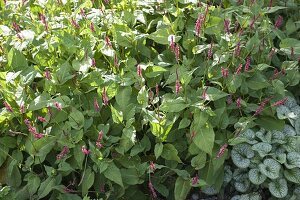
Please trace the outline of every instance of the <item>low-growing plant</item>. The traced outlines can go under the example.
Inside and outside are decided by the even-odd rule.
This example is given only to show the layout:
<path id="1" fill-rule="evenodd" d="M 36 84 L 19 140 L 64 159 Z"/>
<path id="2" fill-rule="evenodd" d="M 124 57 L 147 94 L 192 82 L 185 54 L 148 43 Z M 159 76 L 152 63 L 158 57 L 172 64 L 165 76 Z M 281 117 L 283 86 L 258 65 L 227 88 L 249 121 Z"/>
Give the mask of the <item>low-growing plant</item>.
<path id="1" fill-rule="evenodd" d="M 299 128 L 300 116 L 300 107 L 294 99 L 288 97 L 283 100 L 273 104 L 277 107 L 277 115 L 279 119 L 289 119 L 289 123 L 285 124 L 282 130 L 270 130 L 268 131 L 263 128 L 257 131 L 253 129 L 248 129 L 237 137 L 235 140 L 240 142 L 232 147 L 231 154 L 231 158 L 234 165 L 233 167 L 227 166 L 225 172 L 225 184 L 231 183 L 237 192 L 242 193 L 247 193 L 257 191 L 258 193 L 233 197 L 232 199 L 263 199 L 259 192 L 267 188 L 273 197 L 283 199 L 296 199 L 300 198 L 299 194 L 300 174 L 300 132 Z"/>

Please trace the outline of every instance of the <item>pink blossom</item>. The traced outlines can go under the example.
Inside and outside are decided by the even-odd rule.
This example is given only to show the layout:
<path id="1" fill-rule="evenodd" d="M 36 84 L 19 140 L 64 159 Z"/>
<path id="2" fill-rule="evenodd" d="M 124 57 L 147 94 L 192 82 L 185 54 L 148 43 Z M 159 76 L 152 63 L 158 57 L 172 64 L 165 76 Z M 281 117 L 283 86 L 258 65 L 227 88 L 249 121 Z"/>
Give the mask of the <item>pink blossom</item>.
<path id="1" fill-rule="evenodd" d="M 283 22 L 283 17 L 279 15 L 276 21 L 275 20 L 275 25 L 274 25 L 276 29 L 280 28 Z"/>
<path id="2" fill-rule="evenodd" d="M 221 71 L 222 75 L 223 78 L 227 78 L 229 74 L 229 70 L 226 68 L 221 67 Z"/>
<path id="3" fill-rule="evenodd" d="M 156 90 L 156 97 L 160 96 L 159 95 L 159 86 L 156 82 L 155 92 Z"/>
<path id="4" fill-rule="evenodd" d="M 96 67 L 96 62 L 95 58 L 92 58 L 91 66 L 92 65 L 94 67 Z"/>
<path id="5" fill-rule="evenodd" d="M 202 99 L 204 100 L 208 100 L 209 99 L 207 93 L 207 91 L 208 87 L 207 87 L 203 90 L 202 95 Z"/>
<path id="6" fill-rule="evenodd" d="M 103 136 L 103 131 L 101 130 L 98 134 L 98 139 L 97 137 L 96 145 L 98 148 L 102 148 L 103 146 L 101 143 Z"/>
<path id="7" fill-rule="evenodd" d="M 236 70 L 235 73 L 236 75 L 240 74 L 241 70 L 242 70 L 243 66 L 241 63 Z"/>
<path id="8" fill-rule="evenodd" d="M 13 27 L 16 32 L 20 32 L 21 30 L 19 25 L 14 21 L 13 20 L 12 25 Z"/>
<path id="9" fill-rule="evenodd" d="M 245 70 L 243 70 L 247 72 L 249 69 L 251 60 L 250 57 L 247 57 L 245 66 Z"/>
<path id="10" fill-rule="evenodd" d="M 176 62 L 179 63 L 180 55 L 180 48 L 178 44 L 177 44 L 175 48 L 175 54 Z"/>
<path id="11" fill-rule="evenodd" d="M 96 97 L 94 97 L 94 108 L 96 112 L 99 112 L 100 111 L 100 107 L 98 103 L 98 101 Z"/>
<path id="12" fill-rule="evenodd" d="M 169 46 L 172 52 L 175 52 L 175 45 L 174 38 L 173 34 L 170 38 L 170 42 Z"/>
<path id="13" fill-rule="evenodd" d="M 227 98 L 226 102 L 227 102 L 228 105 L 231 105 L 232 103 L 232 95 L 230 94 Z"/>
<path id="14" fill-rule="evenodd" d="M 90 30 L 93 32 L 95 32 L 95 28 L 93 22 L 91 22 L 90 25 Z"/>
<path id="15" fill-rule="evenodd" d="M 80 27 L 78 23 L 76 22 L 74 18 L 72 18 L 71 21 L 72 26 L 77 29 L 81 28 Z"/>
<path id="16" fill-rule="evenodd" d="M 41 133 L 36 133 L 38 134 L 34 134 L 34 138 L 37 139 L 43 138 L 45 136 Z"/>
<path id="17" fill-rule="evenodd" d="M 225 143 L 220 149 L 216 157 L 216 158 L 220 158 L 220 157 L 224 155 L 222 154 L 224 154 L 226 149 L 227 149 L 228 144 Z"/>
<path id="18" fill-rule="evenodd" d="M 240 54 L 241 48 L 240 47 L 240 43 L 239 41 L 235 49 L 234 56 L 239 56 Z"/>
<path id="19" fill-rule="evenodd" d="M 82 146 L 81 151 L 82 149 L 82 153 L 86 155 L 90 154 L 90 150 L 89 150 L 84 146 Z"/>
<path id="20" fill-rule="evenodd" d="M 175 89 L 176 95 L 178 95 L 180 91 L 181 87 L 180 81 L 179 78 L 178 71 L 176 68 L 176 78 Z"/>
<path id="21" fill-rule="evenodd" d="M 109 46 L 107 47 L 112 48 L 112 44 L 109 37 L 107 35 L 105 38 L 105 42 L 106 46 Z"/>
<path id="22" fill-rule="evenodd" d="M 115 67 L 119 67 L 119 63 L 118 58 L 116 54 L 114 54 L 114 65 Z"/>
<path id="23" fill-rule="evenodd" d="M 69 153 L 69 148 L 66 146 L 64 146 L 62 150 L 56 157 L 57 160 L 61 160 L 65 155 Z"/>
<path id="24" fill-rule="evenodd" d="M 137 65 L 137 75 L 140 77 L 142 77 L 142 69 L 140 65 Z"/>
<path id="25" fill-rule="evenodd" d="M 104 86 L 102 93 L 102 99 L 105 106 L 107 106 L 109 102 L 109 97 L 108 99 L 107 93 L 105 88 Z"/>
<path id="26" fill-rule="evenodd" d="M 49 70 L 50 69 L 46 69 L 44 73 L 44 77 L 48 80 L 51 80 L 51 74 Z"/>
<path id="27" fill-rule="evenodd" d="M 266 105 L 273 97 L 271 97 L 264 99 L 260 104 L 260 105 L 256 110 L 254 116 L 256 116 L 260 114 L 263 110 Z"/>
<path id="28" fill-rule="evenodd" d="M 103 0 L 105 4 L 109 4 L 110 2 L 110 0 Z"/>
<path id="29" fill-rule="evenodd" d="M 26 112 L 26 109 L 23 103 L 22 103 L 20 107 L 20 113 L 23 114 Z"/>
<path id="30" fill-rule="evenodd" d="M 80 8 L 80 13 L 83 18 L 86 18 L 86 16 L 85 12 L 83 8 Z"/>
<path id="31" fill-rule="evenodd" d="M 238 21 L 235 21 L 235 27 L 234 25 L 235 31 L 236 32 L 237 32 L 239 27 L 240 27 L 240 25 Z"/>
<path id="32" fill-rule="evenodd" d="M 241 100 L 242 100 L 240 96 L 236 101 L 236 104 L 238 108 L 241 108 Z"/>
<path id="33" fill-rule="evenodd" d="M 205 16 L 203 14 L 199 14 L 195 24 L 195 30 L 196 36 L 199 36 L 201 32 L 202 27 L 205 20 Z"/>
<path id="34" fill-rule="evenodd" d="M 148 186 L 149 189 L 153 198 L 157 198 L 157 195 L 155 190 L 151 181 L 149 181 Z"/>
<path id="35" fill-rule="evenodd" d="M 13 110 L 11 106 L 5 101 L 4 100 L 3 104 L 8 112 L 13 112 Z"/>
<path id="36" fill-rule="evenodd" d="M 41 13 L 39 13 L 39 18 L 42 23 L 44 26 L 46 31 L 48 31 L 48 26 L 45 15 Z"/>
<path id="37" fill-rule="evenodd" d="M 224 21 L 224 32 L 229 34 L 230 32 L 230 20 L 226 19 Z"/>
<path id="38" fill-rule="evenodd" d="M 156 169 L 155 164 L 153 161 L 150 161 L 150 163 L 149 167 L 151 172 L 154 173 L 155 169 Z"/>
<path id="39" fill-rule="evenodd" d="M 57 109 L 57 110 L 61 111 L 62 109 L 62 107 L 60 103 L 56 101 L 55 103 L 54 101 L 54 104 Z"/>
<path id="40" fill-rule="evenodd" d="M 274 107 L 277 106 L 282 105 L 289 99 L 287 97 L 281 100 L 277 101 L 270 106 Z"/>
<path id="41" fill-rule="evenodd" d="M 41 122 L 47 122 L 47 121 L 44 117 L 38 116 L 38 120 Z"/>
<path id="42" fill-rule="evenodd" d="M 192 184 L 193 186 L 198 184 L 199 180 L 199 179 L 198 175 L 197 175 L 193 177 L 192 180 Z"/>
<path id="43" fill-rule="evenodd" d="M 279 75 L 279 72 L 277 68 L 275 68 L 273 74 L 272 80 L 277 79 Z"/>
<path id="44" fill-rule="evenodd" d="M 29 119 L 25 119 L 24 121 L 25 125 L 29 128 L 31 125 L 31 123 Z"/>

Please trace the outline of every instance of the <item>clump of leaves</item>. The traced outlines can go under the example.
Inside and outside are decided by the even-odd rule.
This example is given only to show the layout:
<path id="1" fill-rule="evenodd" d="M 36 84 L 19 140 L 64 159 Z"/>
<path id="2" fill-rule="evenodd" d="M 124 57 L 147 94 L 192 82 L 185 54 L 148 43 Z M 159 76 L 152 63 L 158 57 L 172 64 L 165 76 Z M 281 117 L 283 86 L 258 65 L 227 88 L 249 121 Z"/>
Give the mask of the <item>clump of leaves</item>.
<path id="1" fill-rule="evenodd" d="M 280 101 L 273 103 L 278 106 L 277 111 L 278 118 L 287 119 L 293 125 L 285 124 L 282 130 L 272 130 L 268 131 L 262 128 L 258 131 L 253 131 L 252 129 L 248 129 L 239 135 L 238 140 L 243 142 L 233 146 L 231 153 L 231 159 L 236 167 L 227 168 L 227 176 L 232 177 L 231 185 L 232 183 L 237 191 L 243 193 L 248 193 L 261 190 L 267 188 L 273 197 L 280 198 L 291 199 L 295 194 L 300 182 L 300 133 L 297 127 L 300 116 L 297 111 L 300 107 L 293 98 L 287 97 L 284 101 Z M 239 195 L 231 199 L 241 198 L 245 198 Z M 227 185 L 231 180 L 226 180 Z M 250 198 L 251 194 L 247 194 L 248 198 Z"/>

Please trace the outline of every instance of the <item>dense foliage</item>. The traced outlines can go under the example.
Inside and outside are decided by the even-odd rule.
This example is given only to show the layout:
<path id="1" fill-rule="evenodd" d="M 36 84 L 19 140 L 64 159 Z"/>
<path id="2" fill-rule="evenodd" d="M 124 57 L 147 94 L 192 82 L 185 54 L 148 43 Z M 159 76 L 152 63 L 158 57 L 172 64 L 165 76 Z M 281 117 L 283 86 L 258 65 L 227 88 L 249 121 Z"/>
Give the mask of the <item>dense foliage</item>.
<path id="1" fill-rule="evenodd" d="M 218 195 L 219 199 L 229 199 L 235 194 L 227 192 L 235 189 L 243 194 L 232 198 L 259 199 L 261 190 L 267 188 L 273 196 L 280 198 L 299 194 L 299 148 L 299 108 L 299 89 L 300 23 L 299 3 L 293 0 L 237 1 L 233 0 L 205 2 L 193 0 L 155 0 L 139 1 L 135 0 L 71 1 L 61 0 L 31 1 L 1 1 L 0 50 L 0 99 L 1 103 L 0 116 L 0 183 L 4 184 L 0 189 L 0 199 L 87 199 L 91 198 L 116 199 L 185 199 L 201 190 L 201 195 Z M 293 185 L 287 191 L 281 188 L 289 184 Z M 227 178 L 233 169 L 233 179 Z"/>

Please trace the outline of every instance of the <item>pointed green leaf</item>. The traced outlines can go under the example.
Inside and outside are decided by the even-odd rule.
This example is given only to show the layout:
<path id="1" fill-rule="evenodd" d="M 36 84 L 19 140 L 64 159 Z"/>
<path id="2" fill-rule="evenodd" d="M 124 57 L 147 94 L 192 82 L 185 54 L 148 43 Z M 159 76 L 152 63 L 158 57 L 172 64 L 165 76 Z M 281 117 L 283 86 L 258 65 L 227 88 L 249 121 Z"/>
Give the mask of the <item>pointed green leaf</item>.
<path id="1" fill-rule="evenodd" d="M 106 178 L 116 183 L 122 187 L 124 187 L 123 184 L 121 173 L 119 168 L 112 162 L 111 162 L 108 167 L 104 172 L 105 173 L 103 173 Z"/>
<path id="2" fill-rule="evenodd" d="M 182 177 L 178 177 L 176 180 L 175 184 L 175 188 L 174 192 L 175 200 L 185 200 L 191 188 L 190 181 L 188 180 L 183 179 Z"/>

